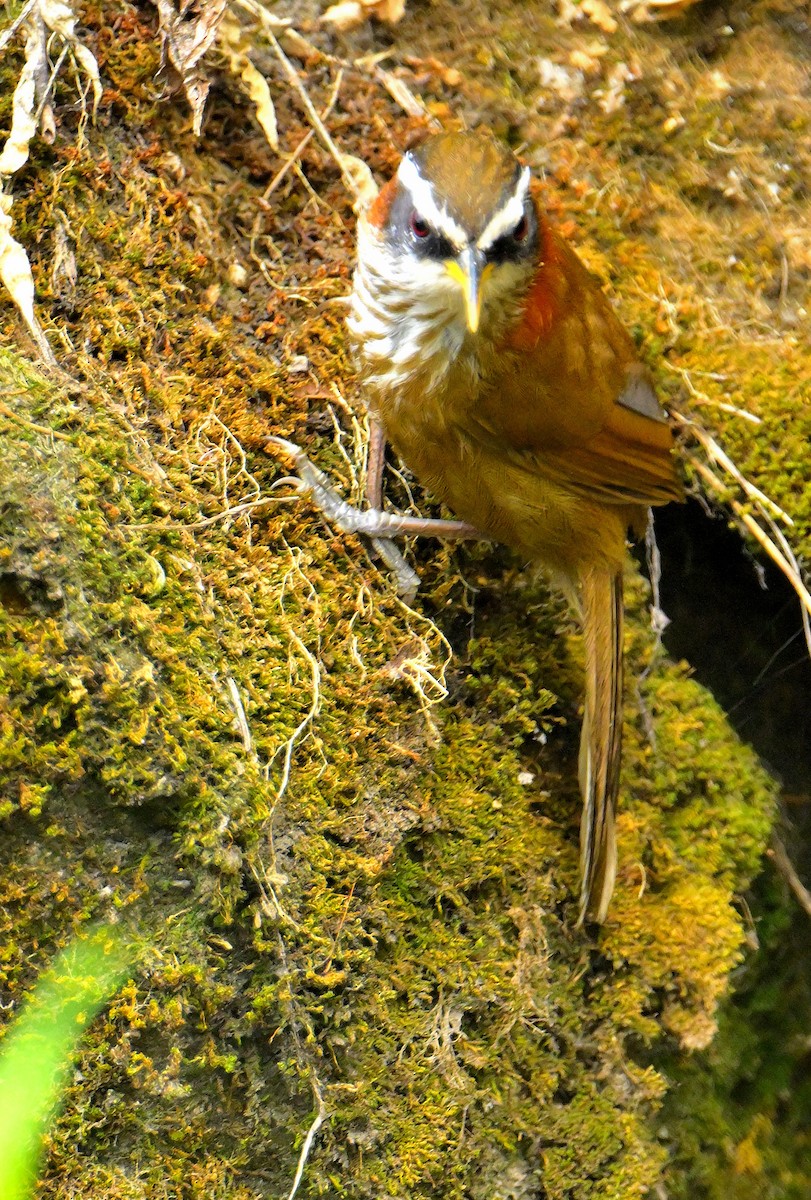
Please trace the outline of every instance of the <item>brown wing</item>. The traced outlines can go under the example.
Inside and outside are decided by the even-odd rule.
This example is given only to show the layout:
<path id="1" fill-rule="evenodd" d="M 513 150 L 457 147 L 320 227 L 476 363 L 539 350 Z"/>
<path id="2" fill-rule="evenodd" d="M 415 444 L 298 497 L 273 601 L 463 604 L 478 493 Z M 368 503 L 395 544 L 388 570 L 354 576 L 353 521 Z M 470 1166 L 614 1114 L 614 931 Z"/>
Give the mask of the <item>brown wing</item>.
<path id="1" fill-rule="evenodd" d="M 505 354 L 472 419 L 474 437 L 483 444 L 508 449 L 511 460 L 578 493 L 611 504 L 661 504 L 683 496 L 672 455 L 672 434 L 646 369 L 636 360 L 635 348 L 594 278 L 567 245 L 550 234 L 545 249 L 546 270 L 540 271 L 537 288 L 544 295 L 530 296 L 524 321 L 510 336 Z M 544 312 L 543 322 L 533 321 L 533 312 Z"/>
<path id="2" fill-rule="evenodd" d="M 579 493 L 597 497 L 609 504 L 641 503 L 647 505 L 663 504 L 684 497 L 672 453 L 672 432 L 649 384 L 647 392 L 641 390 L 637 374 L 639 368 L 633 366 L 628 373 L 628 382 L 611 407 L 599 432 L 581 443 L 571 443 L 560 449 L 538 449 L 532 456 L 541 472 Z M 638 403 L 645 403 L 645 411 L 634 406 Z"/>

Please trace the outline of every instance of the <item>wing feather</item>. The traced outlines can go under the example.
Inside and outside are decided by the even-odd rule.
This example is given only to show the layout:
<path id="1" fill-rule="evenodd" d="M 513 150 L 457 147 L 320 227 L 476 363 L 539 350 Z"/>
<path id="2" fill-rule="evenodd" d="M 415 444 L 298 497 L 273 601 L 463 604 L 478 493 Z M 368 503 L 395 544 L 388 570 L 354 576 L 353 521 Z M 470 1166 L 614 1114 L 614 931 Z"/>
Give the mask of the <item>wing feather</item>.
<path id="1" fill-rule="evenodd" d="M 474 413 L 466 412 L 464 433 L 482 445 L 518 464 L 561 485 L 573 493 L 605 503 L 655 505 L 682 498 L 683 492 L 672 453 L 672 432 L 657 398 L 648 370 L 637 360 L 635 346 L 597 283 L 568 245 L 554 236 L 545 250 L 549 275 L 540 274 L 523 322 L 512 333 L 490 385 Z"/>

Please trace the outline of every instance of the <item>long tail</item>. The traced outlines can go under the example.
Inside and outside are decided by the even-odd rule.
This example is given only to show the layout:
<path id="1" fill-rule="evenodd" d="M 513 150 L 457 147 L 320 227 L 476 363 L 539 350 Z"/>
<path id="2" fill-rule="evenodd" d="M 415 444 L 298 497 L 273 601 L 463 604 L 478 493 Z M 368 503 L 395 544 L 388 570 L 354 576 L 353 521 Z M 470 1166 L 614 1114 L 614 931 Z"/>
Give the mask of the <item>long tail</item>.
<path id="1" fill-rule="evenodd" d="M 588 916 L 601 923 L 605 918 L 615 883 L 617 857 L 615 833 L 615 813 L 621 759 L 623 663 L 623 589 L 622 574 L 594 568 L 583 574 L 580 581 L 580 597 L 586 656 L 586 690 L 579 764 L 580 785 L 583 798 L 580 858 L 581 872 L 580 925 Z"/>

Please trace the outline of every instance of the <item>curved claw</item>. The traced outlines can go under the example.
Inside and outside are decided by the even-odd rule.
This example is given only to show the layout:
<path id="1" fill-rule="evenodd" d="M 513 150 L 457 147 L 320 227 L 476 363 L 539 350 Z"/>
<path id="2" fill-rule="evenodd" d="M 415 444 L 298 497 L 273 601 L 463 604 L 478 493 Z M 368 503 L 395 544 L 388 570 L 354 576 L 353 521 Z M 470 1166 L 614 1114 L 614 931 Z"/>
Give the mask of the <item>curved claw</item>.
<path id="1" fill-rule="evenodd" d="M 298 463 L 298 459 L 304 459 L 308 461 L 302 449 L 296 444 L 277 435 L 267 435 L 266 442 L 278 447 L 293 458 Z"/>
<path id="2" fill-rule="evenodd" d="M 362 511 L 341 498 L 328 479 L 309 459 L 302 449 L 294 443 L 274 435 L 266 440 L 293 458 L 297 472 L 306 489 L 311 493 L 314 502 L 321 512 L 344 532 L 365 534 L 372 536 L 388 532 L 379 528 L 378 516 L 386 518 L 389 514 L 379 514 L 374 510 Z"/>
<path id="3" fill-rule="evenodd" d="M 344 532 L 368 536 L 397 577 L 399 594 L 413 599 L 419 580 L 390 538 L 399 536 L 414 536 L 425 535 L 457 539 L 482 539 L 480 532 L 464 522 L 416 517 L 374 509 L 362 510 L 342 499 L 323 472 L 316 467 L 298 445 L 276 435 L 271 435 L 265 440 L 292 458 L 304 489 L 310 493 L 314 503 L 324 516 Z"/>
<path id="4" fill-rule="evenodd" d="M 299 482 L 303 490 L 310 492 L 317 506 L 325 516 L 346 532 L 368 534 L 374 547 L 395 576 L 398 594 L 409 604 L 415 598 L 419 585 L 419 576 L 408 564 L 397 546 L 388 538 L 377 536 L 372 528 L 381 517 L 385 523 L 398 520 L 395 515 L 372 510 L 364 512 L 342 500 L 322 472 L 317 469 L 298 445 L 273 434 L 267 441 L 291 457 L 299 474 Z"/>

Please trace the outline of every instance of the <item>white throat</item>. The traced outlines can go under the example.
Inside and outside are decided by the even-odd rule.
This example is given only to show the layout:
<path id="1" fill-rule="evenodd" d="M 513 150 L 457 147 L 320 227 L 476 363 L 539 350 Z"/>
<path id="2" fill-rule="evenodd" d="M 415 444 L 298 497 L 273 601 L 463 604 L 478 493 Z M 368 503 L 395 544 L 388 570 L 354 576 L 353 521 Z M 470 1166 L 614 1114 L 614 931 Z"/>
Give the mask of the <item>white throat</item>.
<path id="1" fill-rule="evenodd" d="M 507 298 L 523 293 L 520 283 L 526 269 L 507 262 L 492 271 L 485 283 L 480 326 L 475 336 L 468 332 L 463 293 L 442 262 L 391 253 L 376 230 L 363 218 L 358 225 L 358 262 L 354 277 L 348 326 L 358 348 L 366 380 L 373 390 L 391 394 L 415 385 L 434 394 L 443 387 L 449 391 L 466 390 L 473 400 L 495 349 L 507 326 L 518 318 L 517 306 Z"/>

